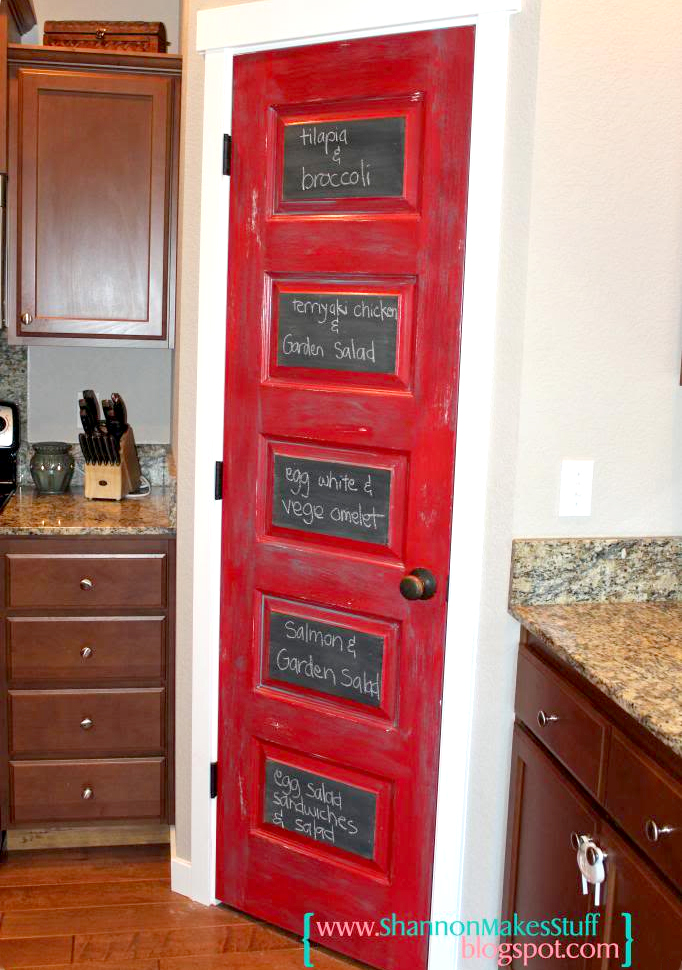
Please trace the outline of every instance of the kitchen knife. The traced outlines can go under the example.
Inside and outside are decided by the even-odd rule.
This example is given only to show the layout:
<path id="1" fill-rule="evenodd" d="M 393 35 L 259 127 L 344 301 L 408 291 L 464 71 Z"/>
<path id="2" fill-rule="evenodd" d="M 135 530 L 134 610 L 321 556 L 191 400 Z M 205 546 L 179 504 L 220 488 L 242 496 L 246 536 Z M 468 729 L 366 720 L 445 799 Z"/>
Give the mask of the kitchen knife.
<path id="1" fill-rule="evenodd" d="M 100 432 L 96 432 L 92 437 L 96 456 L 97 456 L 97 463 L 102 464 L 108 464 L 107 458 L 106 458 L 102 441 L 102 437 Z"/>
<path id="2" fill-rule="evenodd" d="M 120 464 L 120 458 L 118 452 L 117 442 L 115 438 L 111 435 L 106 438 L 108 444 L 111 463 L 116 465 Z"/>
<path id="3" fill-rule="evenodd" d="M 110 464 L 111 462 L 106 434 L 102 433 L 100 436 L 99 441 L 101 448 L 103 459 L 105 464 Z"/>
<path id="4" fill-rule="evenodd" d="M 103 433 L 101 439 L 100 439 L 102 446 L 106 462 L 112 465 L 111 438 L 107 433 Z"/>
<path id="5" fill-rule="evenodd" d="M 102 405 L 107 429 L 110 435 L 114 437 L 117 443 L 124 433 L 124 429 L 117 419 L 115 410 L 111 401 L 107 399 L 102 401 Z"/>
<path id="6" fill-rule="evenodd" d="M 127 429 L 127 411 L 125 403 L 122 398 L 118 393 L 112 393 L 111 398 L 112 405 L 114 409 L 114 414 L 115 420 L 120 424 L 123 434 Z"/>
<path id="7" fill-rule="evenodd" d="M 86 406 L 91 416 L 95 428 L 98 428 L 101 419 L 100 414 L 99 404 L 96 396 L 94 390 L 89 389 L 83 391 L 83 397 Z"/>
<path id="8" fill-rule="evenodd" d="M 82 426 L 86 435 L 92 434 L 95 429 L 90 412 L 84 400 L 81 398 L 79 412 Z"/>
<path id="9" fill-rule="evenodd" d="M 92 458 L 88 444 L 88 440 L 86 434 L 80 432 L 79 437 L 79 441 L 81 450 L 84 460 L 86 464 L 92 464 Z"/>

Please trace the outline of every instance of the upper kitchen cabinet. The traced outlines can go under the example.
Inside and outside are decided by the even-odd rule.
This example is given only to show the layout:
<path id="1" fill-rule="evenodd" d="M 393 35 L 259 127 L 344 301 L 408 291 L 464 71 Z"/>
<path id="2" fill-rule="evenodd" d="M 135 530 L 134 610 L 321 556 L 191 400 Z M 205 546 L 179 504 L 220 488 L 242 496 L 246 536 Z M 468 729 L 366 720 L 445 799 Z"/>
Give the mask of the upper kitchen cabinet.
<path id="1" fill-rule="evenodd" d="M 9 46 L 10 81 L 9 120 L 8 274 L 7 313 L 10 343 L 172 346 L 174 331 L 180 58 L 167 55 L 142 55 Z"/>

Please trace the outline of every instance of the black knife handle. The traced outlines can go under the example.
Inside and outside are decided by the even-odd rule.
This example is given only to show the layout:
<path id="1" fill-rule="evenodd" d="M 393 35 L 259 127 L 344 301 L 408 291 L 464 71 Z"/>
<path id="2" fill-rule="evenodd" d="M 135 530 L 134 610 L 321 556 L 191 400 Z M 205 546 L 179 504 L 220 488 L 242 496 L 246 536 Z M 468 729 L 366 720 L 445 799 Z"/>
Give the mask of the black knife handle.
<path id="1" fill-rule="evenodd" d="M 87 440 L 86 434 L 80 432 L 79 437 L 79 441 L 81 450 L 84 460 L 87 465 L 92 463 Z"/>
<path id="2" fill-rule="evenodd" d="M 127 427 L 127 409 L 124 401 L 120 394 L 116 393 L 112 393 L 111 398 L 112 404 L 114 408 L 116 420 L 120 423 L 124 432 Z"/>
<path id="3" fill-rule="evenodd" d="M 99 404 L 95 392 L 91 389 L 83 390 L 83 398 L 90 413 L 96 428 L 99 424 L 100 420 L 100 413 Z"/>

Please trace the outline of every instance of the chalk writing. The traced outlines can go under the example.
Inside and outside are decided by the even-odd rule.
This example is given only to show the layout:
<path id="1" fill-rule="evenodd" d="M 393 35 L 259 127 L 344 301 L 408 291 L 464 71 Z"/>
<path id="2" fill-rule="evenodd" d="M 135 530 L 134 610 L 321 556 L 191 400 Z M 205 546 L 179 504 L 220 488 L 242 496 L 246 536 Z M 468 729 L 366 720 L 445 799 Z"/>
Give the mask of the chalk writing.
<path id="1" fill-rule="evenodd" d="M 369 791 L 266 758 L 265 777 L 264 822 L 268 823 L 328 845 L 345 850 L 369 859 L 373 858 L 376 814 L 376 794 Z"/>
<path id="2" fill-rule="evenodd" d="M 277 526 L 385 545 L 389 534 L 391 473 L 388 469 L 291 457 L 277 454 L 274 461 L 273 505 L 272 522 Z"/>
<path id="3" fill-rule="evenodd" d="M 300 367 L 360 372 L 395 373 L 399 299 L 397 295 L 328 293 L 280 292 L 278 307 L 278 344 L 277 361 L 280 366 Z"/>
<path id="4" fill-rule="evenodd" d="M 405 143 L 405 117 L 386 117 L 285 125 L 284 133 L 283 200 L 315 200 L 339 198 L 398 197 L 403 195 Z"/>
<path id="5" fill-rule="evenodd" d="M 291 614 L 271 611 L 269 626 L 269 676 L 276 680 L 313 689 L 331 695 L 351 699 L 371 707 L 379 706 L 381 698 L 381 681 L 384 639 L 361 631 Z"/>

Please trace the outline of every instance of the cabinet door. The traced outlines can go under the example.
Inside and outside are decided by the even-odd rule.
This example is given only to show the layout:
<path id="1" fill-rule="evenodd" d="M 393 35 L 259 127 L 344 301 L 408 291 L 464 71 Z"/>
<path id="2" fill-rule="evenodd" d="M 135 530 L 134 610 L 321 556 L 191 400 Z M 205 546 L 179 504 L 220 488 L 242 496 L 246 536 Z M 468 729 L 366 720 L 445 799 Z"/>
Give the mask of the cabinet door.
<path id="1" fill-rule="evenodd" d="M 604 942 L 618 945 L 618 956 L 603 955 L 603 962 L 598 964 L 600 970 L 625 965 L 625 952 L 626 920 L 622 914 L 630 914 L 632 942 L 631 965 L 642 970 L 657 968 L 675 970 L 682 968 L 682 903 L 679 896 L 669 889 L 651 867 L 606 823 L 602 823 L 597 842 L 606 855 L 602 930 Z"/>
<path id="2" fill-rule="evenodd" d="M 594 910 L 592 895 L 583 897 L 575 850 L 571 844 L 571 833 L 596 837 L 597 819 L 587 803 L 536 742 L 517 725 L 514 731 L 505 885 L 504 916 L 510 920 L 515 912 L 521 920 L 548 920 L 565 917 L 573 921 L 576 933 L 586 913 Z M 542 959 L 542 967 L 565 968 L 566 958 L 559 957 Z M 582 970 L 591 965 L 585 959 L 572 959 L 570 965 Z M 523 960 L 518 960 L 512 967 L 523 967 Z M 542 938 L 527 941 L 539 943 Z M 520 935 L 515 941 L 524 943 Z"/>
<path id="3" fill-rule="evenodd" d="M 16 209 L 16 338 L 91 338 L 122 340 L 168 341 L 169 242 L 173 103 L 173 81 L 157 76 L 18 69 L 13 94 L 13 157 L 12 201 Z"/>

